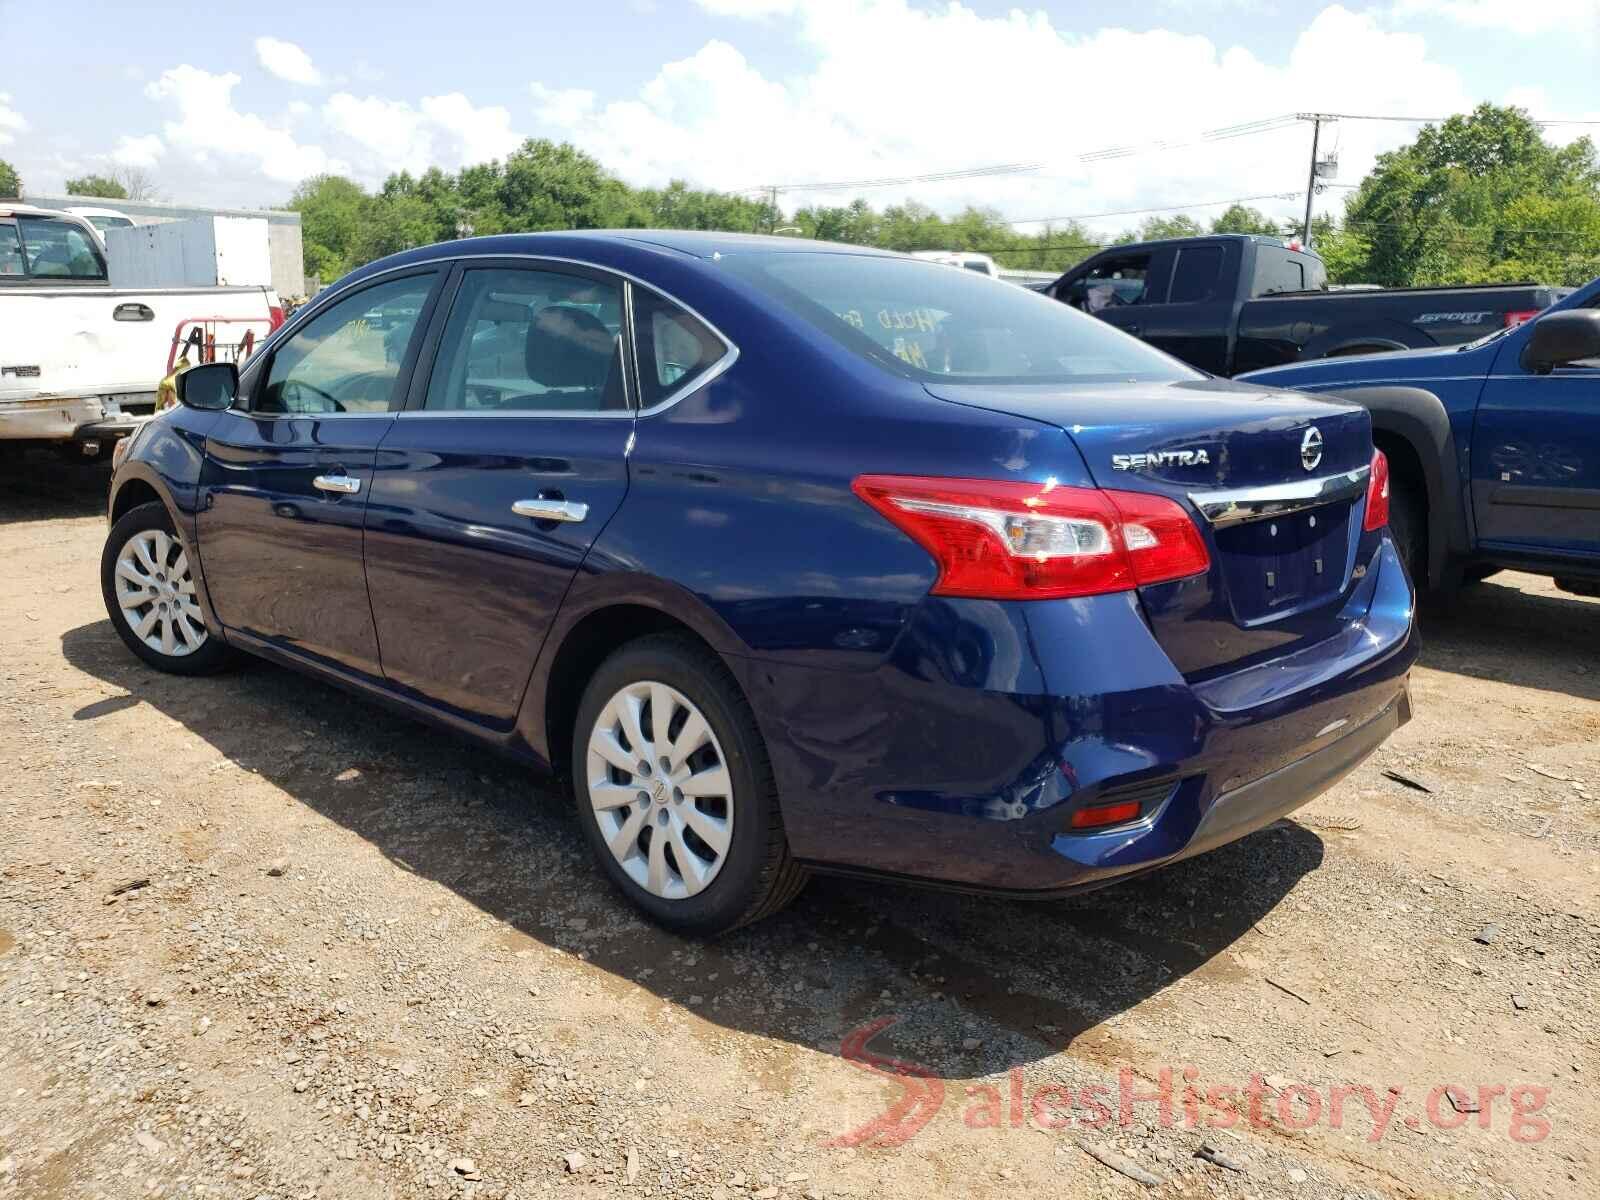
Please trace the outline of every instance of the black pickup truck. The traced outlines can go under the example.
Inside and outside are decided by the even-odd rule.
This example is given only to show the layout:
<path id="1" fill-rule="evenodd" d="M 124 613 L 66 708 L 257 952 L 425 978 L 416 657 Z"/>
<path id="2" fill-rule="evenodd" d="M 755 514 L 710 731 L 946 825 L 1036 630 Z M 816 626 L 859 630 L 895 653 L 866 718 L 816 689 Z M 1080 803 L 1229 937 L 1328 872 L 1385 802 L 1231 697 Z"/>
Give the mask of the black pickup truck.
<path id="1" fill-rule="evenodd" d="M 1328 289 L 1324 265 L 1316 254 L 1286 246 L 1278 239 L 1259 235 L 1220 234 L 1116 246 L 1080 263 L 1043 290 L 1047 294 L 1108 321 L 1204 371 L 1223 376 L 1295 362 L 1363 353 L 1464 343 L 1527 318 L 1570 293 L 1572 289 L 1525 284 L 1403 289 Z"/>

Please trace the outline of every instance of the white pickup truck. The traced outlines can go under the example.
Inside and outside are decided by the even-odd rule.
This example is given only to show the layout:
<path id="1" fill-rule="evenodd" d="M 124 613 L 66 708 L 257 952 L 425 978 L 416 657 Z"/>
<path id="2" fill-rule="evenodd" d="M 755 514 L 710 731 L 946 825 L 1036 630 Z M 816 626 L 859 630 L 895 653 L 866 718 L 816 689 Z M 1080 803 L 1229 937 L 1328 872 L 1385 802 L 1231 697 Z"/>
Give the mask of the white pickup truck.
<path id="1" fill-rule="evenodd" d="M 83 217 L 0 200 L 0 448 L 48 444 L 80 457 L 97 458 L 153 412 L 159 381 L 169 374 L 184 342 L 191 365 L 212 356 L 236 356 L 239 344 L 256 345 L 284 320 L 277 293 L 265 287 L 111 288 L 102 243 Z"/>

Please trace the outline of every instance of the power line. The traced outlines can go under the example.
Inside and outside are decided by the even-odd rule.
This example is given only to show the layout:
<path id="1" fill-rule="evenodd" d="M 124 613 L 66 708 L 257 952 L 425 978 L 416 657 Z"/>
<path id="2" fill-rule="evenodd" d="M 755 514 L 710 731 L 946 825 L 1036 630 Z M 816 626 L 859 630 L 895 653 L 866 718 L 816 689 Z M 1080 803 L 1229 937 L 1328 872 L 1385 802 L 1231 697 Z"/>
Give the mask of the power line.
<path id="1" fill-rule="evenodd" d="M 1297 120 L 1311 120 L 1317 117 L 1327 120 L 1351 120 L 1382 121 L 1406 123 L 1440 123 L 1451 118 L 1434 116 L 1420 117 L 1373 114 L 1321 113 L 1296 113 Z M 1600 119 L 1530 118 L 1530 123 L 1542 127 L 1573 125 L 1600 126 Z"/>
<path id="2" fill-rule="evenodd" d="M 1038 162 L 1016 162 L 907 176 L 841 181 L 759 185 L 742 191 L 795 191 L 844 190 L 892 186 L 913 183 L 936 182 L 1028 173 L 1037 170 L 1045 164 Z"/>
<path id="3" fill-rule="evenodd" d="M 1297 198 L 1301 193 L 1291 191 L 1223 199 L 1191 202 L 1173 205 L 1039 218 L 1015 219 L 1006 220 L 1007 224 L 1026 224 L 1097 219 L 1101 218 L 1175 211 L 1191 208 L 1244 203 L 1265 200 L 1285 200 Z"/>

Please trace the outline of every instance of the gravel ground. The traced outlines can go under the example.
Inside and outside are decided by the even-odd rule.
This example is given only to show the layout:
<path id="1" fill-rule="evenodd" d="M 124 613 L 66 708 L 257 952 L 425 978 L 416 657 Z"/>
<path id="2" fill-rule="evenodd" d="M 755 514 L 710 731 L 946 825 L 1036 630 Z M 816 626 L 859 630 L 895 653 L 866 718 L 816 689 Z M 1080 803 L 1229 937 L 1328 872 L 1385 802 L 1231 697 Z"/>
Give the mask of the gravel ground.
<path id="1" fill-rule="evenodd" d="M 103 614 L 97 581 L 105 471 L 37 462 L 0 473 L 0 1197 L 694 1196 L 733 1200 L 828 1196 L 1595 1196 L 1600 1012 L 1600 602 L 1565 596 L 1533 576 L 1498 575 L 1428 622 L 1413 721 L 1357 773 L 1294 818 L 1196 861 L 1071 902 L 1027 905 L 818 878 L 783 916 L 707 946 L 675 939 L 634 918 L 592 866 L 564 799 L 522 768 L 264 663 L 193 683 L 151 673 L 124 651 Z"/>

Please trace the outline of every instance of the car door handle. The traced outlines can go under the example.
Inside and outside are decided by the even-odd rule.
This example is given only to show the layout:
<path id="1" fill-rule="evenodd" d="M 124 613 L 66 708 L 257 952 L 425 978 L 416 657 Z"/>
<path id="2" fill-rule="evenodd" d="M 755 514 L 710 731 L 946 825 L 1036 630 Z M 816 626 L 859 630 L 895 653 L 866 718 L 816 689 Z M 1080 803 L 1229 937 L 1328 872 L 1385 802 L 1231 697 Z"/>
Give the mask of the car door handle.
<path id="1" fill-rule="evenodd" d="M 588 507 L 586 503 L 554 499 L 537 498 L 514 501 L 511 507 L 513 512 L 517 515 L 538 520 L 569 522 L 581 522 L 587 517 Z"/>
<path id="2" fill-rule="evenodd" d="M 314 478 L 313 485 L 319 490 L 326 492 L 338 494 L 355 494 L 360 491 L 361 481 L 356 478 L 341 474 L 321 475 Z"/>

